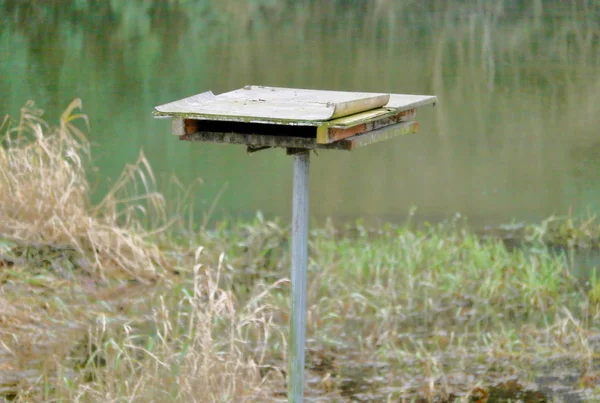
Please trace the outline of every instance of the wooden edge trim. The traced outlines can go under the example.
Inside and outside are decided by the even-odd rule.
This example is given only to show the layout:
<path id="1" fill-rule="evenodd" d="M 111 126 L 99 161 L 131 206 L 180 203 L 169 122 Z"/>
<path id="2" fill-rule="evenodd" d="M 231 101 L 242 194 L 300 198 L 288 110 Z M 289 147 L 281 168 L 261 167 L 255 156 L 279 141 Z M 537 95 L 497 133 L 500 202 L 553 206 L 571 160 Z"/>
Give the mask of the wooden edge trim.
<path id="1" fill-rule="evenodd" d="M 349 150 L 351 151 L 358 147 L 367 146 L 372 144 L 389 140 L 393 138 L 416 133 L 419 129 L 419 123 L 416 121 L 411 121 L 407 122 L 402 122 L 376 130 L 354 136 L 340 141 L 340 143 L 349 143 Z"/>
<path id="2" fill-rule="evenodd" d="M 185 134 L 184 124 L 184 120 L 183 119 L 173 118 L 171 123 L 172 129 L 172 134 L 175 135 L 179 136 Z"/>
<path id="3" fill-rule="evenodd" d="M 262 134 L 250 134 L 211 132 L 198 132 L 180 135 L 179 138 L 184 141 L 199 141 L 223 144 L 236 144 L 249 146 L 252 148 L 264 148 L 269 147 L 307 149 L 319 149 L 342 150 L 349 151 L 361 146 L 364 146 L 383 141 L 399 136 L 406 135 L 417 132 L 419 127 L 417 121 L 409 121 L 394 124 L 327 144 L 321 144 L 317 143 L 315 138 L 310 138 L 266 135 Z"/>
<path id="4" fill-rule="evenodd" d="M 317 143 L 322 144 L 332 143 L 347 138 L 391 125 L 412 120 L 416 117 L 416 109 L 411 109 L 399 112 L 391 116 L 386 116 L 367 122 L 361 123 L 351 127 L 345 128 L 341 128 L 329 127 L 325 125 L 317 128 Z"/>

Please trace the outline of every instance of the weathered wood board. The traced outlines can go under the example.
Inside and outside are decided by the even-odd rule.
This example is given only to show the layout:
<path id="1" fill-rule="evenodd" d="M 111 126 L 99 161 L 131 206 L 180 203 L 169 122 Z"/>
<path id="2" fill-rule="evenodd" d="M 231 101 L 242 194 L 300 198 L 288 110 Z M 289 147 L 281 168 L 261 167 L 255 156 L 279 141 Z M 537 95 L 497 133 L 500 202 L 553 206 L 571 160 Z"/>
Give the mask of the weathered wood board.
<path id="1" fill-rule="evenodd" d="M 264 124 L 248 123 L 241 127 L 239 122 L 212 121 L 195 119 L 172 119 L 172 134 L 179 136 L 200 131 L 226 132 L 238 129 L 242 134 L 251 125 L 255 133 L 282 135 L 300 135 L 304 137 L 316 137 L 317 143 L 326 144 L 331 143 L 355 135 L 396 123 L 413 120 L 417 114 L 415 109 L 398 112 L 389 110 L 384 107 L 329 121 L 318 127 L 307 126 L 288 126 L 284 128 L 278 125 L 263 123 Z"/>
<path id="2" fill-rule="evenodd" d="M 214 96 L 210 91 L 155 107 L 153 114 L 156 118 L 170 118 L 233 121 L 248 123 L 264 123 L 286 125 L 322 126 L 323 124 L 334 124 L 336 128 L 344 128 L 364 122 L 342 121 L 332 123 L 334 119 L 380 108 L 378 114 L 401 112 L 428 104 L 435 104 L 437 100 L 436 96 L 418 95 L 366 93 L 335 91 L 308 90 L 272 87 L 248 86 L 242 89 Z"/>
<path id="3" fill-rule="evenodd" d="M 284 88 L 256 86 L 247 86 L 243 88 L 216 96 L 210 91 L 167 104 L 155 107 L 158 114 L 194 114 L 215 117 L 226 117 L 232 119 L 254 122 L 258 120 L 281 121 L 325 121 L 384 106 L 389 102 L 390 94 L 384 94 Z"/>
<path id="4" fill-rule="evenodd" d="M 283 136 L 277 135 L 267 135 L 259 133 L 215 132 L 199 131 L 179 136 L 181 140 L 192 141 L 198 141 L 225 144 L 235 144 L 244 145 L 258 149 L 270 147 L 283 148 L 308 149 L 318 149 L 341 150 L 350 151 L 358 147 L 364 146 L 390 139 L 394 137 L 416 133 L 419 127 L 418 122 L 414 121 L 409 121 L 389 125 L 381 128 L 364 133 L 354 135 L 332 143 L 324 144 L 317 143 L 316 138 L 312 137 Z"/>
<path id="5" fill-rule="evenodd" d="M 438 102 L 436 96 L 420 95 L 343 92 L 256 86 L 249 86 L 219 95 L 207 92 L 156 107 L 154 113 L 155 118 L 172 118 L 172 132 L 184 140 L 247 145 L 250 152 L 271 147 L 282 147 L 290 149 L 335 149 L 350 150 L 356 147 L 388 139 L 397 135 L 417 132 L 418 124 L 414 121 L 417 107 Z"/>
<path id="6" fill-rule="evenodd" d="M 435 105 L 438 101 L 436 96 L 426 95 L 398 94 L 390 94 L 389 102 L 384 106 L 387 108 L 392 109 L 396 111 L 402 111 L 415 108 L 426 105 L 431 104 Z"/>
<path id="7" fill-rule="evenodd" d="M 317 128 L 317 143 L 325 144 L 334 142 L 351 136 L 387 126 L 396 123 L 412 120 L 416 117 L 416 110 L 412 109 L 401 111 L 391 111 L 385 108 L 381 108 L 375 110 L 369 111 L 346 117 L 333 120 L 322 125 Z"/>

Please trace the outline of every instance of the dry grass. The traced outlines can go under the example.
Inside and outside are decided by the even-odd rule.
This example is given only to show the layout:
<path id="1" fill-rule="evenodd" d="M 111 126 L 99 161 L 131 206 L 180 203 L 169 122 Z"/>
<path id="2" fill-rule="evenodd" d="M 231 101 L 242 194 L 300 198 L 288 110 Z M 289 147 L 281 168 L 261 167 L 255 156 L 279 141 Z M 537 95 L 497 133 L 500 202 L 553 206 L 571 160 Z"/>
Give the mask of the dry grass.
<path id="1" fill-rule="evenodd" d="M 22 108 L 20 121 L 14 128 L 8 127 L 3 138 L 6 148 L 0 148 L 0 204 L 6 207 L 0 210 L 0 234 L 14 241 L 47 245 L 69 245 L 82 255 L 89 258 L 92 271 L 102 277 L 124 276 L 147 282 L 161 272 L 162 257 L 157 248 L 146 239 L 150 233 L 142 224 L 139 215 L 164 221 L 164 202 L 161 195 L 151 190 L 154 177 L 142 153 L 134 165 L 126 168 L 119 180 L 98 206 L 92 206 L 89 200 L 90 188 L 86 175 L 90 160 L 90 147 L 85 135 L 76 124 L 78 120 L 87 124 L 87 116 L 75 112 L 82 104 L 76 99 L 62 114 L 59 127 L 49 127 L 41 118 L 42 112 L 30 102 Z M 144 188 L 144 193 L 137 190 L 141 184 Z M 150 231 L 161 230 L 153 227 Z"/>
<path id="2" fill-rule="evenodd" d="M 0 333 L 0 393 L 25 401 L 55 400 L 82 401 L 217 401 L 253 399 L 262 381 L 257 360 L 247 355 L 242 346 L 251 336 L 258 343 L 267 343 L 270 334 L 268 310 L 263 309 L 260 295 L 241 309 L 232 294 L 217 288 L 222 260 L 208 259 L 214 270 L 198 262 L 201 251 L 176 258 L 159 249 L 156 241 L 168 228 L 163 197 L 154 191 L 154 176 L 142 154 L 134 165 L 126 167 L 121 177 L 98 205 L 92 205 L 86 171 L 90 162 L 90 145 L 77 123 L 87 124 L 87 116 L 74 112 L 82 106 L 77 99 L 65 110 L 58 127 L 50 127 L 42 118 L 42 112 L 30 102 L 24 107 L 18 124 L 12 127 L 8 118 L 4 123 L 4 145 L 0 150 Z M 174 268 L 177 264 L 195 268 L 192 275 L 180 280 Z"/>

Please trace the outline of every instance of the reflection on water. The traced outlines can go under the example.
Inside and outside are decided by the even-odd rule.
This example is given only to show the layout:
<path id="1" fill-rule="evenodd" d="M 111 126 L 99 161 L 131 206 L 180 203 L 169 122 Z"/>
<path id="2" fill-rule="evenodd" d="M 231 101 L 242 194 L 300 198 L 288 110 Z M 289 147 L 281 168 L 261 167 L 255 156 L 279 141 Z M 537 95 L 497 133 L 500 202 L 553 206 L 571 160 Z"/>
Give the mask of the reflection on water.
<path id="1" fill-rule="evenodd" d="M 208 90 L 218 93 L 252 84 L 345 90 L 382 91 L 439 95 L 439 106 L 420 112 L 421 133 L 350 153 L 323 152 L 313 159 L 311 209 L 315 216 L 403 221 L 412 205 L 421 219 L 436 220 L 460 211 L 476 226 L 542 218 L 553 213 L 578 212 L 588 207 L 598 212 L 600 159 L 597 129 L 600 125 L 600 5 L 596 2 L 541 2 L 487 1 L 448 2 L 431 0 L 420 2 L 313 2 L 229 1 L 172 2 L 152 1 L 105 2 L 60 0 L 52 1 L 0 2 L 0 112 L 15 115 L 27 99 L 34 99 L 54 120 L 73 97 L 81 97 L 91 120 L 99 192 L 143 149 L 160 178 L 175 172 L 186 184 L 201 176 L 204 184 L 196 190 L 196 204 L 204 212 L 226 185 L 216 211 L 221 215 L 252 215 L 258 208 L 268 214 L 287 216 L 290 209 L 291 160 L 280 151 L 264 151 L 248 157 L 242 147 L 183 143 L 169 135 L 169 123 L 151 119 L 152 106 Z"/>

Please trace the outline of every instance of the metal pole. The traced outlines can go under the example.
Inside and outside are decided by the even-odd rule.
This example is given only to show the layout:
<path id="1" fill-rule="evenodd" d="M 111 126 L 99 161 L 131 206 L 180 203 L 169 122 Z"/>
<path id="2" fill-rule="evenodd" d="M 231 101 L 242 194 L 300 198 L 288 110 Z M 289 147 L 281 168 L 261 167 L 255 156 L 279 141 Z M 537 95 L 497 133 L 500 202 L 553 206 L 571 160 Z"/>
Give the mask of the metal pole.
<path id="1" fill-rule="evenodd" d="M 303 403 L 305 350 L 306 305 L 308 243 L 309 173 L 310 158 L 309 150 L 304 150 L 294 154 L 293 193 L 292 220 L 291 282 L 290 336 L 289 353 L 288 402 Z"/>

